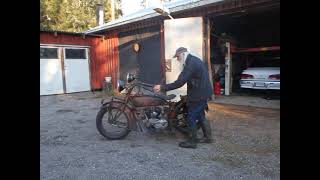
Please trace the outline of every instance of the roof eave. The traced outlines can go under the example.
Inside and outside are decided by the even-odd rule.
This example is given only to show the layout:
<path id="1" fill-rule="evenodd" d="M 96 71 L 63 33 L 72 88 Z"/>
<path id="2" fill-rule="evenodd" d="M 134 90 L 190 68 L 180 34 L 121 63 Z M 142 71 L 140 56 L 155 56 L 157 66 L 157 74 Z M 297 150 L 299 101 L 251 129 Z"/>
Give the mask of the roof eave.
<path id="1" fill-rule="evenodd" d="M 121 19 L 119 23 L 115 23 L 110 25 L 107 24 L 113 23 L 112 22 L 105 24 L 99 27 L 99 26 L 92 29 L 88 30 L 83 33 L 87 34 L 92 33 L 100 31 L 105 30 L 119 26 L 126 24 L 127 24 L 140 21 L 145 19 L 154 18 L 152 17 L 162 16 L 152 10 L 153 8 L 151 7 L 147 9 L 146 10 L 148 13 L 144 15 L 142 15 L 132 19 L 121 21 Z M 178 2 L 182 4 L 179 4 L 175 6 L 174 7 L 175 3 L 172 3 L 171 5 L 172 7 L 171 8 L 169 3 L 168 6 L 170 7 L 168 7 L 171 13 L 175 13 L 186 10 L 194 8 L 201 7 L 206 5 L 215 3 L 220 2 L 225 0 L 205 0 L 191 1 L 193 0 L 185 2 Z"/>

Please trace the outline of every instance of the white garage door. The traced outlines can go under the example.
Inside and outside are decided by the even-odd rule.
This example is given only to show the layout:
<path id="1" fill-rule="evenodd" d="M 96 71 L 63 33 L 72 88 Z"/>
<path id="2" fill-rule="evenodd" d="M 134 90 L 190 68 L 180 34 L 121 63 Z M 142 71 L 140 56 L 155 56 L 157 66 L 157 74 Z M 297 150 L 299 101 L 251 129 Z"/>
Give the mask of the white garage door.
<path id="1" fill-rule="evenodd" d="M 175 58 L 173 59 L 174 54 L 176 49 L 182 46 L 186 48 L 194 55 L 202 59 L 203 32 L 203 26 L 202 21 L 203 23 L 202 17 L 193 17 L 191 18 L 186 18 L 165 20 L 164 23 L 165 50 L 165 58 L 167 62 L 171 62 L 171 70 L 168 72 L 166 72 L 166 83 L 171 83 L 175 81 L 178 77 L 182 70 Z M 174 101 L 180 100 L 180 95 L 187 95 L 187 86 L 185 85 L 182 87 L 168 92 L 168 94 L 176 94 L 177 96 Z"/>
<path id="2" fill-rule="evenodd" d="M 66 87 L 66 93 L 78 92 L 85 91 L 90 91 L 90 85 L 89 70 L 89 66 L 87 49 L 85 48 L 64 48 L 64 64 Z"/>
<path id="3" fill-rule="evenodd" d="M 63 89 L 63 81 L 62 74 L 61 61 L 60 57 L 59 48 L 44 47 L 40 47 L 40 95 L 60 94 L 64 92 Z"/>

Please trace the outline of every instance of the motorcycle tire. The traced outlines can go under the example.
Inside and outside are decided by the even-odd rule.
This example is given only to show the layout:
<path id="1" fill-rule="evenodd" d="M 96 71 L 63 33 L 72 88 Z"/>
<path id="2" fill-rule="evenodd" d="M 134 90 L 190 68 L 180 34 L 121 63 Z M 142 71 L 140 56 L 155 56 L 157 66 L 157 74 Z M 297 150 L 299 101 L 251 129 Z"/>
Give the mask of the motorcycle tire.
<path id="1" fill-rule="evenodd" d="M 97 115 L 96 120 L 96 125 L 99 133 L 106 138 L 112 140 L 117 140 L 122 139 L 128 135 L 130 131 L 128 128 L 128 118 L 126 114 L 126 113 L 120 112 L 122 111 L 118 108 L 116 107 L 105 107 L 101 108 Z M 105 119 L 104 118 L 107 114 L 107 116 L 113 111 L 120 113 L 122 113 L 119 115 L 124 115 L 124 118 L 127 123 L 126 127 L 122 128 L 119 129 L 121 129 L 120 132 L 114 133 L 115 132 L 111 132 L 104 127 L 103 123 Z M 108 121 L 107 123 L 111 125 Z M 113 121 L 117 121 L 117 118 L 116 120 Z M 108 120 L 109 122 L 109 119 Z"/>

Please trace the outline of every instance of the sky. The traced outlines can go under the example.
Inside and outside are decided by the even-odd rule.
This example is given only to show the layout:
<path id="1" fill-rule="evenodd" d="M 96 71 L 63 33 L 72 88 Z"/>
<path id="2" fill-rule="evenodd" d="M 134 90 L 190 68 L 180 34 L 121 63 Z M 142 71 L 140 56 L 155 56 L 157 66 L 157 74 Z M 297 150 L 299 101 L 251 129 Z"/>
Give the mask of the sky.
<path id="1" fill-rule="evenodd" d="M 144 8 L 141 5 L 142 0 L 121 0 L 121 6 L 123 14 L 123 16 L 125 16 L 129 14 L 131 14 L 140 10 Z M 159 0 L 149 0 L 149 5 L 151 6 L 156 3 L 161 1 Z M 173 0 L 170 2 L 176 1 L 178 0 Z"/>
<path id="2" fill-rule="evenodd" d="M 125 16 L 129 14 L 133 13 L 142 9 L 144 8 L 141 6 L 140 5 L 142 1 L 143 0 L 121 0 L 121 6 L 123 14 L 123 16 Z"/>

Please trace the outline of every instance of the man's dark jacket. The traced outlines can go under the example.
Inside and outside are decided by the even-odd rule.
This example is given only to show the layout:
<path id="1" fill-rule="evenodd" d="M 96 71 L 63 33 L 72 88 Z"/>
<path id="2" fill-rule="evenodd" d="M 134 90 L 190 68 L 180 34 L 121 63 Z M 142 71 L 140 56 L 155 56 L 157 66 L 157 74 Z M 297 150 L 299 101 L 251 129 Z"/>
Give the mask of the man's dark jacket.
<path id="1" fill-rule="evenodd" d="M 199 101 L 206 100 L 212 95 L 213 91 L 210 82 L 207 68 L 206 68 L 204 63 L 198 58 L 190 54 L 186 57 L 185 66 L 183 70 L 180 74 L 178 78 L 175 82 L 168 84 L 162 86 L 165 91 L 168 91 L 182 87 L 187 81 L 187 99 L 188 103 L 196 102 Z"/>

